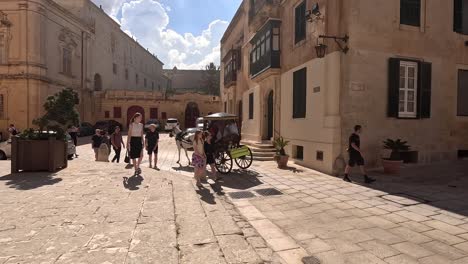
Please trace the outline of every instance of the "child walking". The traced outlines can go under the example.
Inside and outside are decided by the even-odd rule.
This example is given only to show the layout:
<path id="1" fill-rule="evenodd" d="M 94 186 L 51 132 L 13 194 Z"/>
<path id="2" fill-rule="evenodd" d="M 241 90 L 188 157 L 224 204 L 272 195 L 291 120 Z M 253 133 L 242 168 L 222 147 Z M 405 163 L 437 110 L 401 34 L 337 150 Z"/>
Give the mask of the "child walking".
<path id="1" fill-rule="evenodd" d="M 157 126 L 156 124 L 150 124 L 149 129 L 145 136 L 145 147 L 149 156 L 149 168 L 152 168 L 152 156 L 154 152 L 154 169 L 158 170 L 157 164 L 158 146 L 159 136 L 159 132 L 156 130 Z"/>
<path id="2" fill-rule="evenodd" d="M 194 151 L 192 158 L 192 163 L 194 167 L 194 177 L 196 181 L 196 186 L 200 188 L 202 187 L 201 180 L 205 173 L 206 165 L 206 156 L 204 150 L 204 144 L 203 135 L 202 131 L 198 131 L 195 133 L 193 145 Z"/>

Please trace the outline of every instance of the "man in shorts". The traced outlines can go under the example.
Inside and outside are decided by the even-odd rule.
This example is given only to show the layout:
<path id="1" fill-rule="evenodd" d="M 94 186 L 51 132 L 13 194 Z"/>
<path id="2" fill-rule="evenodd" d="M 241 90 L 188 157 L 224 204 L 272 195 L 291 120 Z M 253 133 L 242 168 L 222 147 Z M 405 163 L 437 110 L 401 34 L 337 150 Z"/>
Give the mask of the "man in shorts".
<path id="1" fill-rule="evenodd" d="M 154 152 L 154 169 L 159 170 L 157 166 L 158 145 L 159 137 L 159 133 L 157 130 L 157 125 L 155 124 L 150 124 L 149 127 L 149 131 L 146 133 L 145 138 L 145 147 L 149 156 L 149 168 L 152 168 L 152 164 L 153 154 Z"/>
<path id="2" fill-rule="evenodd" d="M 361 152 L 360 145 L 360 135 L 362 131 L 362 126 L 357 124 L 354 128 L 354 132 L 349 138 L 349 144 L 348 149 L 349 157 L 349 161 L 345 169 L 345 175 L 343 179 L 344 181 L 351 182 L 349 178 L 349 172 L 355 165 L 359 166 L 360 170 L 364 177 L 364 182 L 369 184 L 376 180 L 367 176 L 364 166 L 365 162 Z"/>
<path id="3" fill-rule="evenodd" d="M 95 135 L 91 138 L 92 142 L 92 147 L 94 151 L 95 155 L 95 159 L 97 162 L 98 158 L 98 152 L 101 145 L 103 141 L 103 137 L 102 136 L 100 128 L 95 130 Z"/>

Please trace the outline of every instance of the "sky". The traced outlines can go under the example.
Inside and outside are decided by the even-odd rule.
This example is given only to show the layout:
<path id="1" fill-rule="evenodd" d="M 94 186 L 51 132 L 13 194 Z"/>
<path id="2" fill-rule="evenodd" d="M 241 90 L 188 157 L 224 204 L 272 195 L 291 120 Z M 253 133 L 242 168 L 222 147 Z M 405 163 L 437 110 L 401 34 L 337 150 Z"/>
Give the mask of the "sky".
<path id="1" fill-rule="evenodd" d="M 171 68 L 175 66 L 180 69 L 201 69 L 212 61 L 219 66 L 220 56 L 220 40 L 242 0 L 92 0 L 97 6 L 101 5 L 105 12 L 115 19 L 126 33 L 137 39 L 139 43 L 156 55 L 165 63 L 164 68 Z"/>

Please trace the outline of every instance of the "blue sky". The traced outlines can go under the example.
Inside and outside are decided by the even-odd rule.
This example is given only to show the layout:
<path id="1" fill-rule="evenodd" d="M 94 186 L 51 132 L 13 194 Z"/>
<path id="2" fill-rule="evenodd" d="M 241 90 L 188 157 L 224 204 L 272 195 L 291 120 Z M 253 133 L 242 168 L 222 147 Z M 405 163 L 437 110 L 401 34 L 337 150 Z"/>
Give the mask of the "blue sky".
<path id="1" fill-rule="evenodd" d="M 166 64 L 164 68 L 173 68 L 171 67 L 198 69 L 212 61 L 219 65 L 219 41 L 242 0 L 91 0 L 98 5 L 102 5 L 104 10 L 121 24 L 121 29 L 138 39 L 140 43 L 154 53 Z"/>

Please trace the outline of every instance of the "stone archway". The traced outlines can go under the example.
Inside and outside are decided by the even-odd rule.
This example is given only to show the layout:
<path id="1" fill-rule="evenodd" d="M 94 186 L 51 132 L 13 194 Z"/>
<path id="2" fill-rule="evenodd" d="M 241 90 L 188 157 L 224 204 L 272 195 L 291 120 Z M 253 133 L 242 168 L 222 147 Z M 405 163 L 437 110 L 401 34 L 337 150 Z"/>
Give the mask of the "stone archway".
<path id="1" fill-rule="evenodd" d="M 145 121 L 145 114 L 144 109 L 140 106 L 132 106 L 128 108 L 127 113 L 127 128 L 128 128 L 132 118 L 134 114 L 138 112 L 142 114 L 142 122 L 144 125 Z"/>
<path id="2" fill-rule="evenodd" d="M 198 106 L 195 102 L 191 102 L 187 104 L 185 111 L 185 128 L 191 128 L 196 127 L 196 119 L 200 116 L 200 112 Z"/>

